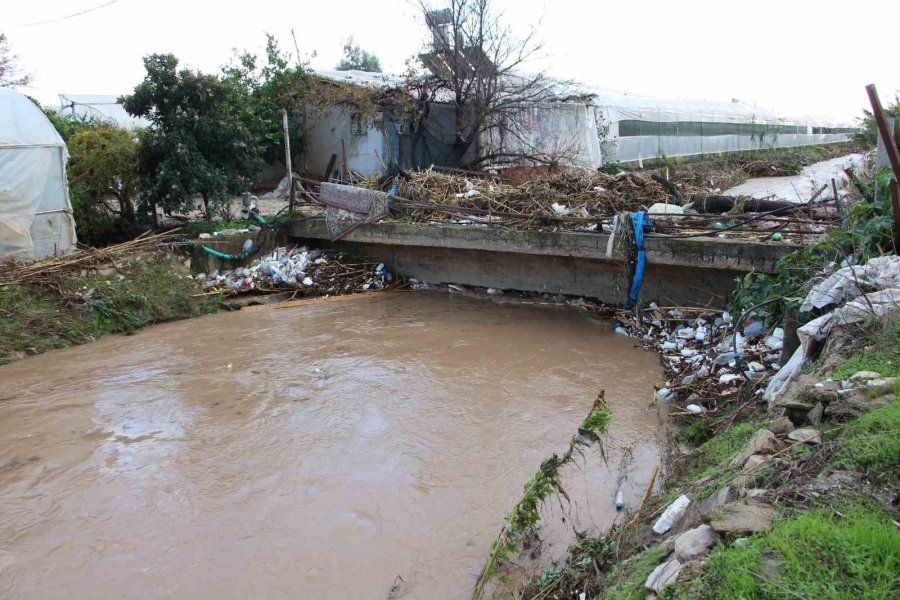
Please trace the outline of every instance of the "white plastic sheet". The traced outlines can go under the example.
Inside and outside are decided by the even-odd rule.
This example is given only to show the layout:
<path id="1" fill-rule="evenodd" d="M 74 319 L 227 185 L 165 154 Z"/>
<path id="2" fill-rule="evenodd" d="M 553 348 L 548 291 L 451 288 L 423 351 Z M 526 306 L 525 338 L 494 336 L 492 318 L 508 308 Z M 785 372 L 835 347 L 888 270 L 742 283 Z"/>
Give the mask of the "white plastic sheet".
<path id="1" fill-rule="evenodd" d="M 65 171 L 67 156 L 66 146 L 56 130 L 39 108 L 26 97 L 12 90 L 0 88 L 0 260 L 34 260 L 70 250 L 76 243 L 74 221 L 71 214 Z"/>
<path id="2" fill-rule="evenodd" d="M 835 327 L 861 322 L 900 309 L 900 257 L 891 255 L 870 259 L 866 264 L 842 268 L 815 286 L 807 295 L 801 307 L 801 311 L 808 311 L 814 308 L 822 308 L 846 302 L 841 306 L 803 325 L 797 332 L 801 343 L 786 365 L 770 380 L 764 393 L 764 398 L 771 403 L 784 394 L 790 382 L 798 376 L 808 358 L 807 353 L 813 340 L 823 341 Z M 867 288 L 876 290 L 863 294 Z"/>

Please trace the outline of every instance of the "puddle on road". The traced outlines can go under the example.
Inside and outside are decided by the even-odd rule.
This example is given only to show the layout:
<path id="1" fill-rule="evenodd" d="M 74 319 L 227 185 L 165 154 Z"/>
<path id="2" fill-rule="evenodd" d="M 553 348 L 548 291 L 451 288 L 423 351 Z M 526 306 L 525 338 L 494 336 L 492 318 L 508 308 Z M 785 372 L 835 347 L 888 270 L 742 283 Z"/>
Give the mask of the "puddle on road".
<path id="1" fill-rule="evenodd" d="M 487 301 L 436 294 L 408 293 L 284 309 L 222 314 L 155 327 L 130 337 L 120 336 L 40 356 L 0 369 L 0 597 L 74 600 L 104 598 L 292 598 L 385 598 L 398 575 L 406 598 L 467 598 L 504 517 L 543 458 L 563 448 L 602 387 L 612 408 L 610 469 L 593 448 L 569 478 L 572 522 L 563 527 L 556 518 L 548 533 L 609 527 L 615 517 L 616 468 L 624 446 L 634 443 L 634 461 L 623 485 L 626 501 L 636 506 L 657 459 L 658 414 L 649 401 L 661 373 L 656 356 L 634 347 L 634 340 L 611 334 L 609 323 L 575 310 L 497 305 Z M 547 553 L 563 551 L 563 537 Z"/>

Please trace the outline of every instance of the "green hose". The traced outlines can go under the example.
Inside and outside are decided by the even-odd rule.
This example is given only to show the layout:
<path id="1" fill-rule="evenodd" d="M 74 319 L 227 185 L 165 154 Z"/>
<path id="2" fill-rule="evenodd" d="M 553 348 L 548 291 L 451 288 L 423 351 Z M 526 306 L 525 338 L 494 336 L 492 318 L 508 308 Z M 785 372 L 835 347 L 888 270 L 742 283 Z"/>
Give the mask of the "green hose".
<path id="1" fill-rule="evenodd" d="M 209 254 L 217 258 L 227 260 L 242 260 L 254 253 L 257 247 L 255 246 L 249 250 L 236 255 L 224 253 L 204 245 L 200 245 L 202 249 Z"/>
<path id="2" fill-rule="evenodd" d="M 225 260 L 242 260 L 247 258 L 258 250 L 260 246 L 256 245 L 249 250 L 238 254 L 230 254 L 224 253 L 204 245 L 200 245 L 202 249 L 209 254 L 217 258 Z M 267 225 L 266 221 L 259 213 L 251 213 L 251 216 L 261 225 Z"/>

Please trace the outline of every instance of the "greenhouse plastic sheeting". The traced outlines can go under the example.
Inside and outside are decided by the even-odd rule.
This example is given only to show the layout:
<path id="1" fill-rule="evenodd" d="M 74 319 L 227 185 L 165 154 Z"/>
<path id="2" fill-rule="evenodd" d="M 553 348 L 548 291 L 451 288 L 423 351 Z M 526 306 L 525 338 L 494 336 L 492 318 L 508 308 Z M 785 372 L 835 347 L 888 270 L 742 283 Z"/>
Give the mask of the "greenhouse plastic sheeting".
<path id="1" fill-rule="evenodd" d="M 65 144 L 54 127 L 39 108 L 25 96 L 8 89 L 0 89 L 0 260 L 28 260 L 39 259 L 69 250 L 75 246 L 76 236 L 68 195 L 65 168 L 67 153 Z"/>

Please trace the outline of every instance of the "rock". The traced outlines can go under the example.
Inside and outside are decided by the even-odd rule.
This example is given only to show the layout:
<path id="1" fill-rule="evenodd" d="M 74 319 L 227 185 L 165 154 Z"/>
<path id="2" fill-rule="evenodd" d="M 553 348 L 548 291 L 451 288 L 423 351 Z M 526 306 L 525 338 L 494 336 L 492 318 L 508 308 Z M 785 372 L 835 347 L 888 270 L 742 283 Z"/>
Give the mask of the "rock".
<path id="1" fill-rule="evenodd" d="M 812 408 L 816 402 L 825 405 L 838 399 L 838 390 L 840 390 L 840 382 L 833 382 L 818 383 L 813 385 L 809 385 L 803 388 L 803 395 Z"/>
<path id="2" fill-rule="evenodd" d="M 890 393 L 895 389 L 900 379 L 897 377 L 889 377 L 887 378 L 883 378 L 871 379 L 867 381 L 867 389 L 878 395 Z"/>
<path id="3" fill-rule="evenodd" d="M 821 443 L 821 434 L 819 430 L 811 428 L 801 428 L 795 430 L 788 434 L 788 439 L 810 445 L 817 445 Z"/>
<path id="4" fill-rule="evenodd" d="M 775 515 L 775 510 L 773 506 L 767 503 L 756 500 L 748 500 L 744 499 L 729 503 L 722 507 L 710 522 L 710 526 L 718 533 L 727 533 L 732 534 L 752 532 L 763 532 L 770 529 Z"/>
<path id="5" fill-rule="evenodd" d="M 852 381 L 876 379 L 881 377 L 880 373 L 872 371 L 858 371 L 848 378 Z"/>
<path id="6" fill-rule="evenodd" d="M 891 401 L 895 397 L 893 393 L 883 395 L 870 398 L 864 389 L 858 389 L 845 396 L 838 402 L 832 403 L 825 407 L 824 411 L 824 415 L 830 419 L 840 421 L 846 421 L 857 417 L 876 408 L 882 407 Z"/>
<path id="7" fill-rule="evenodd" d="M 691 500 L 685 495 L 681 495 L 668 506 L 652 527 L 654 532 L 661 535 L 670 529 L 685 512 Z"/>
<path id="8" fill-rule="evenodd" d="M 855 471 L 838 470 L 829 474 L 821 473 L 810 483 L 808 487 L 812 491 L 820 493 L 831 493 L 837 491 L 857 489 L 860 484 L 861 475 Z"/>
<path id="9" fill-rule="evenodd" d="M 656 567 L 647 579 L 645 583 L 646 588 L 659 594 L 666 585 L 675 583 L 683 565 L 677 558 L 671 558 L 670 560 Z"/>
<path id="10" fill-rule="evenodd" d="M 730 463 L 732 467 L 739 468 L 744 466 L 750 456 L 757 454 L 772 454 L 778 450 L 778 441 L 774 434 L 767 429 L 759 429 L 747 444 L 742 451 L 735 456 Z"/>
<path id="11" fill-rule="evenodd" d="M 807 418 L 810 423 L 813 427 L 818 428 L 821 426 L 824 411 L 824 407 L 821 403 L 817 403 L 813 409 L 807 414 Z"/>
<path id="12" fill-rule="evenodd" d="M 26 355 L 30 356 L 34 356 L 38 354 L 38 350 L 34 347 L 26 347 L 24 351 Z"/>
<path id="13" fill-rule="evenodd" d="M 782 416 L 777 418 L 770 424 L 769 429 L 771 431 L 777 436 L 784 436 L 794 430 L 794 426 L 790 419 L 786 416 Z"/>
<path id="14" fill-rule="evenodd" d="M 745 497 L 750 498 L 757 498 L 765 496 L 768 490 L 761 488 L 752 488 L 745 491 Z"/>
<path id="15" fill-rule="evenodd" d="M 739 548 L 743 548 L 748 547 L 751 539 L 744 537 L 742 538 L 738 538 L 733 541 L 732 545 Z"/>
<path id="16" fill-rule="evenodd" d="M 794 393 L 788 393 L 776 399 L 773 405 L 773 409 L 780 409 L 786 411 L 793 421 L 793 416 L 797 414 L 804 415 L 815 406 L 815 402 L 809 400 L 803 393 L 796 392 Z"/>
<path id="17" fill-rule="evenodd" d="M 718 509 L 732 499 L 733 491 L 730 486 L 724 486 L 704 500 L 698 503 L 697 509 L 699 514 L 699 518 L 706 519 Z"/>
<path id="18" fill-rule="evenodd" d="M 756 454 L 749 457 L 743 467 L 741 474 L 736 478 L 734 483 L 737 487 L 744 488 L 754 484 L 759 474 L 758 469 L 768 461 L 768 457 L 763 455 Z"/>
<path id="19" fill-rule="evenodd" d="M 695 559 L 706 553 L 716 543 L 716 537 L 713 529 L 708 525 L 704 524 L 682 533 L 676 540 L 674 547 L 676 557 L 682 564 Z"/>

